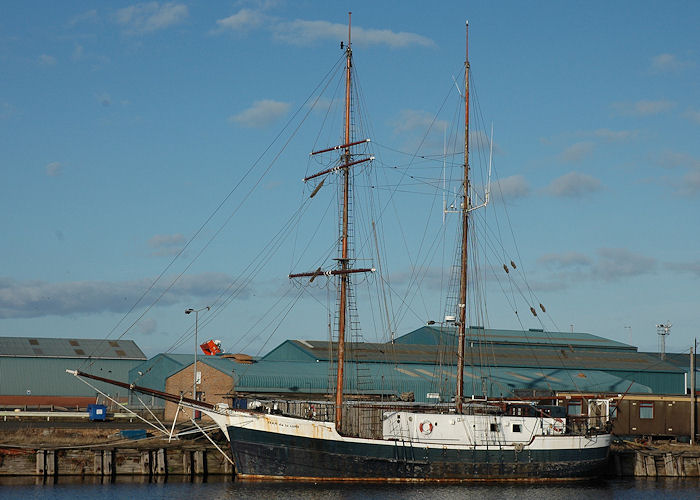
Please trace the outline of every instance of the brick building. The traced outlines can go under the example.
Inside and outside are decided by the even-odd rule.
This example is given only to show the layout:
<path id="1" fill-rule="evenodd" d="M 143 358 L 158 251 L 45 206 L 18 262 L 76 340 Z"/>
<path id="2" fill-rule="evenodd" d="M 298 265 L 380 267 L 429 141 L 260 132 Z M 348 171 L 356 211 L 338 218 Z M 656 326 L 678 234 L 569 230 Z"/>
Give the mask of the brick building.
<path id="1" fill-rule="evenodd" d="M 232 359 L 210 356 L 198 356 L 197 373 L 196 398 L 200 400 L 211 404 L 222 403 L 230 404 L 234 386 L 234 367 L 235 363 Z M 194 363 L 191 362 L 166 378 L 165 383 L 165 392 L 189 398 L 193 398 L 194 386 Z M 169 402 L 165 402 L 165 421 L 172 421 L 177 410 L 177 404 Z M 178 421 L 190 420 L 188 415 L 181 412 L 178 416 Z"/>

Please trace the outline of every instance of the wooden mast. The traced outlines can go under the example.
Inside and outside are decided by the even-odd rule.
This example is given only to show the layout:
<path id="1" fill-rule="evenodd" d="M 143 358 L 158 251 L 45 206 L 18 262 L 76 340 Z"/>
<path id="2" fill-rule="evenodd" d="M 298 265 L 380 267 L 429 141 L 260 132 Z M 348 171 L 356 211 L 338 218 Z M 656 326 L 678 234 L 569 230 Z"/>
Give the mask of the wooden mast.
<path id="1" fill-rule="evenodd" d="M 463 409 L 462 403 L 463 397 L 465 348 L 466 316 L 467 292 L 468 235 L 469 189 L 469 81 L 468 30 L 469 25 L 467 20 L 466 27 L 465 86 L 465 118 L 464 141 L 464 166 L 462 214 L 462 228 L 460 278 L 459 316 L 458 333 L 457 372 L 457 384 L 455 401 L 457 413 L 462 413 Z"/>
<path id="2" fill-rule="evenodd" d="M 364 143 L 370 142 L 369 138 L 352 142 L 351 125 L 351 74 L 352 62 L 350 13 L 349 11 L 348 32 L 348 42 L 345 48 L 346 58 L 345 115 L 344 132 L 344 144 L 327 148 L 310 153 L 314 155 L 341 150 L 340 164 L 304 178 L 304 182 L 338 171 L 342 176 L 342 204 L 340 212 L 341 226 L 340 241 L 341 245 L 339 256 L 335 259 L 338 263 L 337 268 L 332 270 L 323 270 L 319 267 L 316 271 L 289 274 L 289 279 L 296 278 L 309 277 L 311 282 L 319 276 L 335 276 L 339 281 L 338 342 L 336 385 L 336 408 L 335 425 L 337 430 L 341 431 L 345 353 L 345 340 L 347 325 L 349 321 L 347 313 L 350 282 L 349 274 L 375 272 L 375 268 L 351 268 L 350 263 L 349 221 L 350 213 L 350 167 L 374 160 L 372 156 L 353 160 L 352 147 Z M 320 182 L 313 191 L 310 197 L 315 196 L 324 181 Z M 341 50 L 345 46 L 341 42 Z"/>
<path id="3" fill-rule="evenodd" d="M 351 140 L 350 136 L 351 90 L 351 61 L 352 57 L 351 40 L 351 12 L 348 12 L 348 40 L 346 50 L 346 73 L 344 141 L 346 145 L 342 157 L 343 194 L 341 248 L 340 268 L 342 272 L 339 276 L 340 284 L 339 315 L 338 348 L 335 424 L 336 430 L 341 431 L 342 418 L 343 386 L 345 352 L 345 337 L 347 302 L 348 274 L 347 272 L 349 264 L 348 247 L 349 192 L 349 180 L 350 146 Z"/>

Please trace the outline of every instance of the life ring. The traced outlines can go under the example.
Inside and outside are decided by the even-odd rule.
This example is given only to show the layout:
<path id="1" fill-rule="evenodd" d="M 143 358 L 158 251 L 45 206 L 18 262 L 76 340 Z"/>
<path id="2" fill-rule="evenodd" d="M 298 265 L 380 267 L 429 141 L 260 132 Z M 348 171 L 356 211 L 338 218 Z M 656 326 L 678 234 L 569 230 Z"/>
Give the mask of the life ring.
<path id="1" fill-rule="evenodd" d="M 419 432 L 425 435 L 429 435 L 432 431 L 433 429 L 433 425 L 429 420 L 425 420 L 419 424 Z"/>
<path id="2" fill-rule="evenodd" d="M 523 450 L 524 446 L 522 443 L 515 443 L 514 445 L 514 449 L 516 452 L 520 452 Z"/>

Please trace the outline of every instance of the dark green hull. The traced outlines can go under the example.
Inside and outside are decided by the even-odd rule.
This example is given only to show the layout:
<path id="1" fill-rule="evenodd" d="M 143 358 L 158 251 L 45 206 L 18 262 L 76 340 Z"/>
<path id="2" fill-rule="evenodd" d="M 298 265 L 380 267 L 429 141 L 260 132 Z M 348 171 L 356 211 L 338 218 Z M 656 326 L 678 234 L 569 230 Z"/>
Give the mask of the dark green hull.
<path id="1" fill-rule="evenodd" d="M 580 479 L 596 477 L 603 473 L 608 457 L 609 446 L 592 447 L 580 449 L 537 450 L 526 448 L 518 452 L 511 447 L 484 449 L 451 449 L 447 447 L 436 448 L 391 441 L 362 442 L 325 440 L 253 430 L 237 427 L 228 427 L 237 475 L 241 478 L 322 481 L 422 481 L 445 482 L 476 481 L 547 481 Z"/>

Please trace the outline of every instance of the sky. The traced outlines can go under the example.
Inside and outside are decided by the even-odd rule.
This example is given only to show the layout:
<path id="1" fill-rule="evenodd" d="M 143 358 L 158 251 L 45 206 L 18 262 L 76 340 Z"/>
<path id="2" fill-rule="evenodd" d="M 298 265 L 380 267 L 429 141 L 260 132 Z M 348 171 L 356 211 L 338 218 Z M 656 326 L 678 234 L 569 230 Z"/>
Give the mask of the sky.
<path id="1" fill-rule="evenodd" d="M 301 243 L 301 222 L 281 247 L 268 254 L 268 244 L 309 193 L 301 178 L 322 166 L 308 159 L 311 148 L 338 144 L 313 128 L 326 118 L 341 130 L 336 94 L 326 95 L 328 115 L 310 109 L 306 98 L 343 57 L 339 44 L 347 35 L 347 11 L 352 11 L 353 54 L 363 106 L 362 123 L 371 132 L 377 169 L 388 184 L 394 169 L 406 188 L 392 192 L 384 221 L 392 284 L 392 307 L 405 310 L 393 319 L 397 336 L 441 317 L 446 287 L 432 259 L 418 275 L 413 272 L 419 249 L 442 226 L 441 195 L 431 201 L 423 190 L 410 191 L 407 181 L 440 174 L 410 157 L 419 147 L 440 154 L 453 121 L 464 58 L 467 19 L 475 114 L 483 115 L 484 133 L 473 136 L 473 149 L 485 153 L 484 138 L 494 126 L 492 205 L 505 209 L 507 224 L 498 228 L 516 242 L 502 259 L 517 261 L 534 304 L 546 304 L 548 328 L 591 333 L 657 352 L 657 324 L 671 322 L 666 351 L 686 352 L 700 332 L 700 30 L 700 4 L 690 1 L 470 2 L 372 1 L 267 1 L 213 2 L 5 2 L 0 9 L 0 207 L 2 211 L 0 261 L 0 336 L 133 339 L 149 357 L 163 351 L 192 352 L 194 318 L 183 310 L 213 306 L 199 314 L 198 339 L 218 338 L 228 350 L 261 355 L 288 338 L 324 339 L 329 321 L 322 302 L 335 302 L 323 286 L 297 300 L 295 312 L 285 309 L 290 292 L 287 273 L 313 269 L 332 241 L 319 237 L 336 226 L 328 212 L 333 202 L 324 189 L 317 205 L 325 226 L 308 247 Z M 540 323 L 506 298 L 496 298 L 487 310 L 490 328 L 540 328 Z M 362 327 L 365 341 L 385 340 L 371 324 Z M 419 276 L 411 292 L 399 298 L 409 276 Z M 389 223 L 391 211 L 404 217 L 404 223 Z M 505 288 L 492 280 L 488 292 Z"/>

